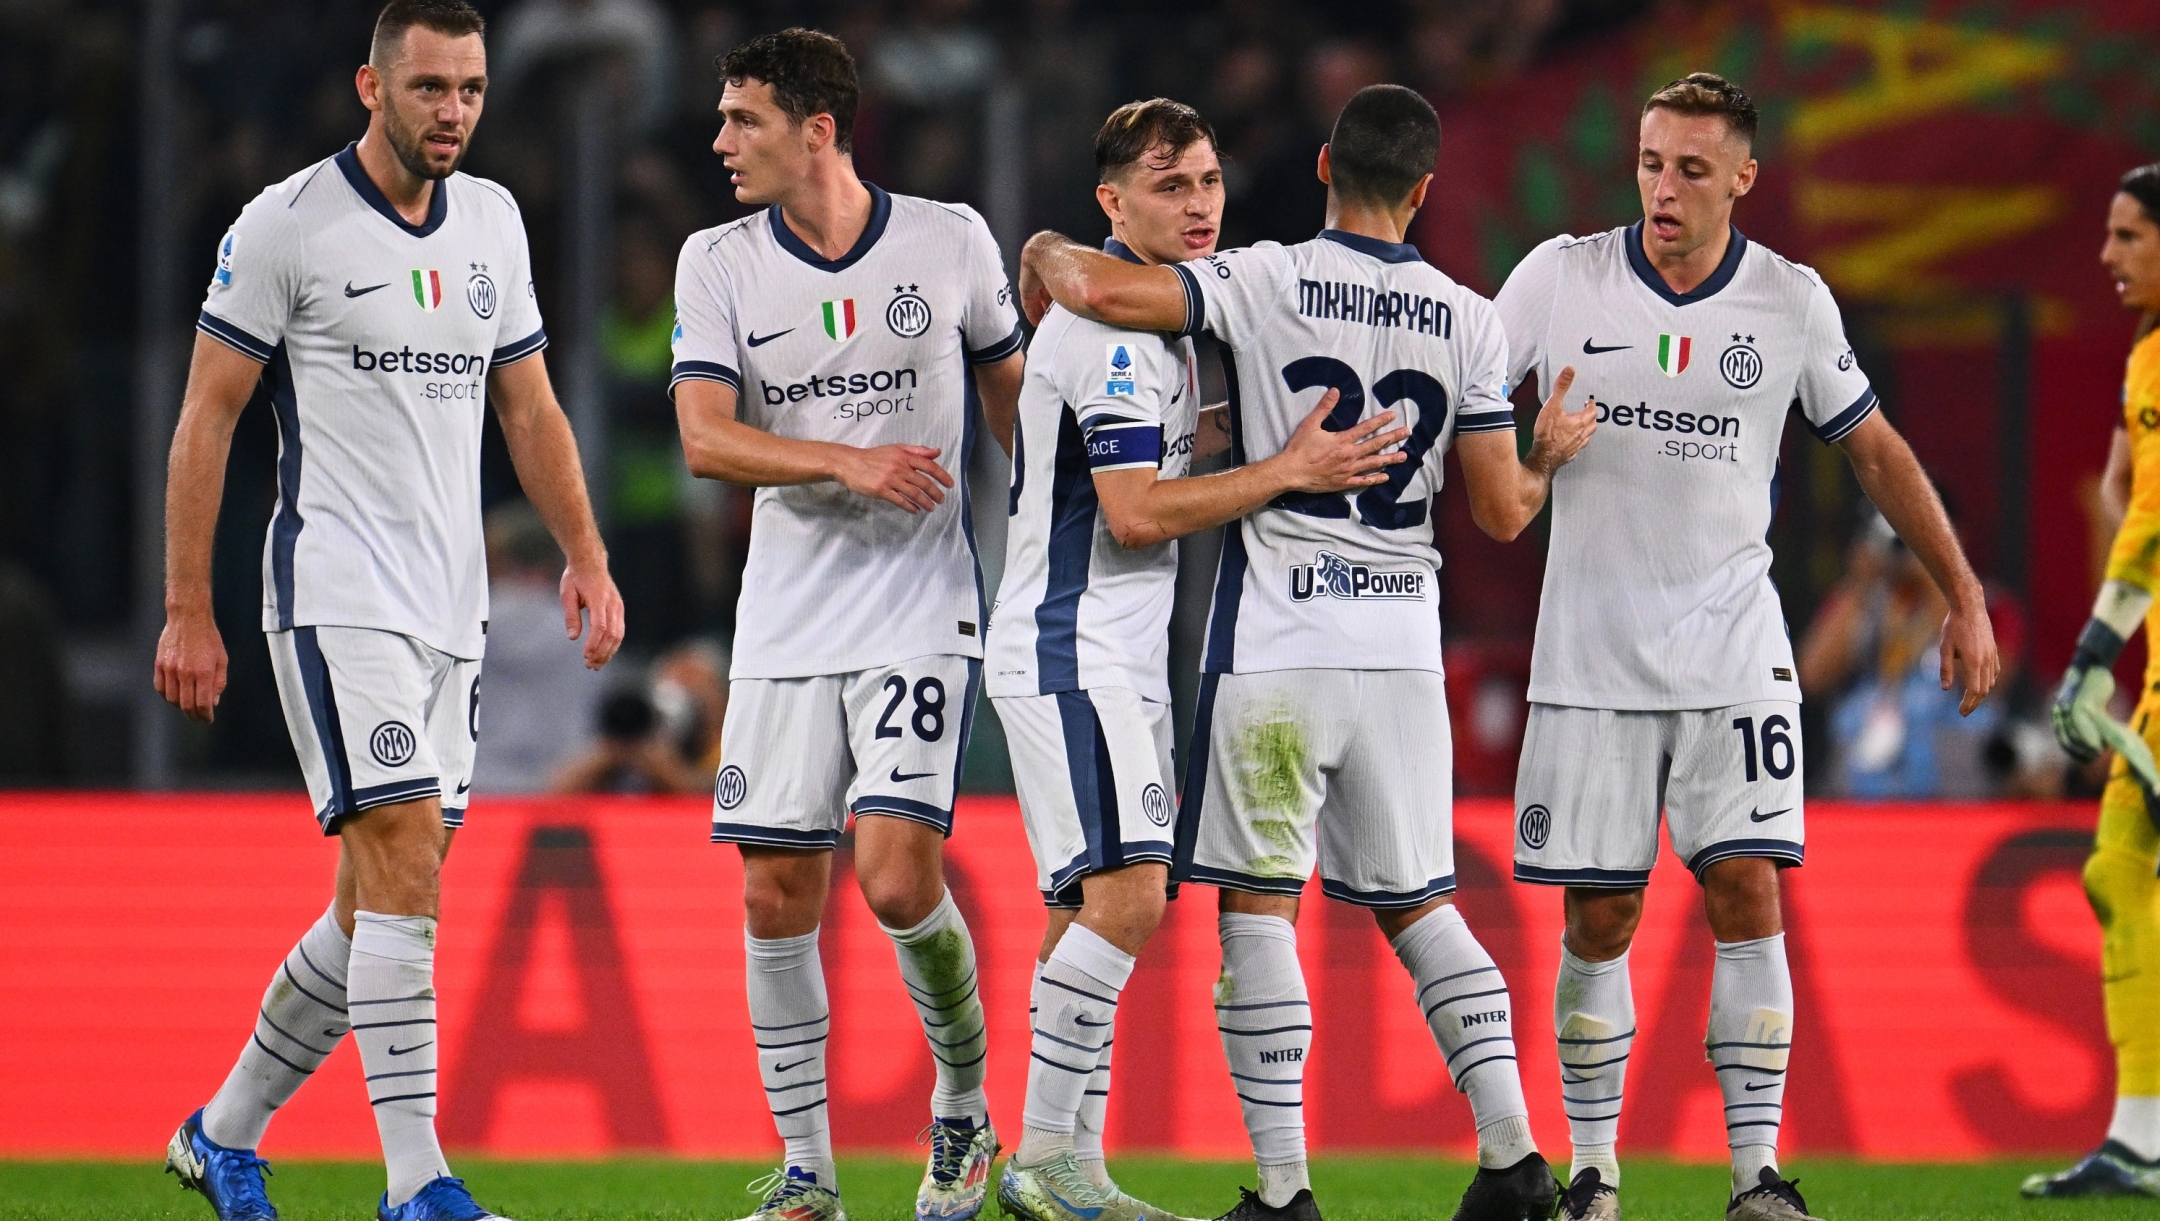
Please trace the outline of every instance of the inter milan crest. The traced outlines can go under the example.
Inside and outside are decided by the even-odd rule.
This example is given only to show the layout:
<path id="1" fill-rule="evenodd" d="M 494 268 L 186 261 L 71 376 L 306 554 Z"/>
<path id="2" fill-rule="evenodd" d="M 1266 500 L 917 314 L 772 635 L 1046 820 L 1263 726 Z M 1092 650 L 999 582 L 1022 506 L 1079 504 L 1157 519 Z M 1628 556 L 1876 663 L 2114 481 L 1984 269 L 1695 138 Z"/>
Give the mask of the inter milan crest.
<path id="1" fill-rule="evenodd" d="M 485 272 L 475 271 L 468 280 L 466 291 L 468 303 L 474 314 L 482 320 L 491 319 L 497 307 L 497 292 L 495 284 Z"/>
<path id="2" fill-rule="evenodd" d="M 888 305 L 885 316 L 888 327 L 899 338 L 914 338 L 923 335 L 931 325 L 931 310 L 927 301 L 918 293 L 916 285 L 895 286 L 896 295 Z"/>
<path id="3" fill-rule="evenodd" d="M 1761 376 L 1763 369 L 1761 357 L 1753 346 L 1754 336 L 1733 334 L 1733 345 L 1727 348 L 1720 360 L 1720 371 L 1725 380 L 1735 389 L 1746 390 L 1756 385 Z"/>

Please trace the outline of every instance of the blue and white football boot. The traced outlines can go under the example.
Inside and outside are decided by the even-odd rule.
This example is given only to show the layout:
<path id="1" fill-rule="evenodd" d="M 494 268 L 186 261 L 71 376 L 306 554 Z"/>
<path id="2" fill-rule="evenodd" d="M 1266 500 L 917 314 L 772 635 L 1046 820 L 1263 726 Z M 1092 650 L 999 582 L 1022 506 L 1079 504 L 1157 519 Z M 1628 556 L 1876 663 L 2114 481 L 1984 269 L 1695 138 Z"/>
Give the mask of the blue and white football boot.
<path id="1" fill-rule="evenodd" d="M 915 1221 L 971 1221 L 981 1210 L 989 1194 L 992 1164 L 999 1148 L 995 1132 L 987 1123 L 979 1127 L 965 1120 L 935 1119 L 917 1140 L 932 1146 L 927 1168 L 918 1190 L 915 1208 Z"/>
<path id="2" fill-rule="evenodd" d="M 462 1179 L 444 1175 L 431 1181 L 404 1204 L 391 1208 L 385 1194 L 379 1203 L 377 1213 L 378 1221 L 510 1221 L 479 1206 L 474 1200 Z"/>
<path id="3" fill-rule="evenodd" d="M 177 1175 L 183 1188 L 199 1192 L 210 1203 L 219 1221 L 278 1221 L 278 1212 L 267 1198 L 264 1181 L 270 1166 L 251 1149 L 229 1149 L 211 1142 L 203 1133 L 201 1108 L 185 1120 L 169 1142 L 166 1172 Z"/>
<path id="4" fill-rule="evenodd" d="M 2119 1141 L 2108 1138 L 2098 1150 L 2064 1171 L 2029 1176 L 2022 1185 L 2021 1194 L 2029 1198 L 2063 1198 L 2105 1196 L 2160 1196 L 2160 1161 L 2147 1162 Z"/>

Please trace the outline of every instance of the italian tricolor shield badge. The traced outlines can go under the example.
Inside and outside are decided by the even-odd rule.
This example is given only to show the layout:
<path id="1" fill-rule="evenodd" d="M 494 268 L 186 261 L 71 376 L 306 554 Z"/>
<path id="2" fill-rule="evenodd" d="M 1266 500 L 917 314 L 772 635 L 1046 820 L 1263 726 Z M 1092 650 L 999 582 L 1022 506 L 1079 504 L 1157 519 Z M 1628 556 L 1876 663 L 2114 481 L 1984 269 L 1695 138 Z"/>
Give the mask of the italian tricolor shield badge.
<path id="1" fill-rule="evenodd" d="M 1691 357 L 1692 337 L 1660 334 L 1658 338 L 1657 357 L 1658 367 L 1669 377 L 1677 377 L 1687 368 Z"/>
<path id="2" fill-rule="evenodd" d="M 827 335 L 835 341 L 844 341 L 855 333 L 857 326 L 856 304 L 853 298 L 822 302 L 821 307 L 823 327 Z"/>
<path id="3" fill-rule="evenodd" d="M 413 269 L 411 273 L 413 295 L 423 312 L 435 312 L 441 304 L 443 296 L 440 272 L 434 269 Z"/>

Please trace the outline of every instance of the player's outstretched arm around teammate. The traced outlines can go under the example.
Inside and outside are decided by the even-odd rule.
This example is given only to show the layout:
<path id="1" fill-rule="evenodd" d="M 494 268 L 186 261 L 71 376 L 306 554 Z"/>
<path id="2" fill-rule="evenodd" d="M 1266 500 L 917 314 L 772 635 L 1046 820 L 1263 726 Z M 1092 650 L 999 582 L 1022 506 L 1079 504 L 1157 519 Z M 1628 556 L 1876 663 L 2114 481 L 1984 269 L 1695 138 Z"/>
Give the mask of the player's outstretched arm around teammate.
<path id="1" fill-rule="evenodd" d="M 579 640 L 583 627 L 581 612 L 590 616 L 590 633 L 585 635 L 583 654 L 588 668 L 598 670 L 612 658 L 624 638 L 624 605 L 607 568 L 607 554 L 592 512 L 572 429 L 553 391 L 542 354 L 490 372 L 489 391 L 520 484 L 568 560 L 559 586 L 568 639 Z"/>
<path id="2" fill-rule="evenodd" d="M 1993 688 L 2001 669 L 1997 646 L 1985 604 L 1985 592 L 1966 557 L 1935 489 L 1904 439 L 1879 412 L 1869 416 L 1838 443 L 1852 465 L 1863 490 L 1922 563 L 1949 603 L 1940 652 L 1940 685 L 1949 691 L 1962 675 L 1961 715 L 1970 715 Z"/>
<path id="3" fill-rule="evenodd" d="M 1041 231 L 1031 238 L 1023 249 L 1019 290 L 1021 307 L 1032 325 L 1039 324 L 1052 301 L 1083 317 L 1130 329 L 1169 332 L 1182 331 L 1188 319 L 1188 300 L 1180 277 L 1167 266 L 1134 264 L 1051 231 Z"/>
<path id="4" fill-rule="evenodd" d="M 1569 366 L 1554 377 L 1554 385 L 1535 422 L 1533 443 L 1529 451 L 1518 458 L 1512 429 L 1465 434 L 1456 439 L 1456 451 L 1461 461 L 1473 519 L 1482 531 L 1502 542 L 1512 541 L 1536 517 L 1549 496 L 1553 474 L 1583 450 L 1597 427 L 1595 404 L 1587 401 L 1582 409 L 1570 412 L 1564 405 L 1576 371 Z"/>

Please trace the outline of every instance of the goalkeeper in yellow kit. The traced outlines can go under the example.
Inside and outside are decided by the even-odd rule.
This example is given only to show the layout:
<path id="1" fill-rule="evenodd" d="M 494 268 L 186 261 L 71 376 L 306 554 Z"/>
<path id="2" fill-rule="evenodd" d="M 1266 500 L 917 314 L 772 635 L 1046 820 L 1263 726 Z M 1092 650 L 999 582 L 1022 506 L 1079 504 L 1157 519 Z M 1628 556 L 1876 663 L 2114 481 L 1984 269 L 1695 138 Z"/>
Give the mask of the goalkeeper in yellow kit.
<path id="1" fill-rule="evenodd" d="M 2087 895 L 2103 930 L 2102 969 L 2107 1024 L 2117 1057 L 2117 1104 L 2107 1137 L 2099 1150 L 2063 1172 L 2029 1177 L 2022 1189 L 2027 1196 L 2160 1195 L 2160 905 L 2155 871 L 2160 860 L 2160 785 L 2151 757 L 2160 744 L 2160 593 L 2160 329 L 2160 163 L 2129 172 L 2111 203 L 2102 260 L 2124 305 L 2144 315 L 2126 373 L 2122 427 L 2114 436 L 2104 484 L 2112 506 L 2123 509 L 2102 588 L 2052 710 L 2057 737 L 2072 756 L 2088 761 L 2108 746 L 2118 751 L 2102 800 L 2094 850 L 2083 871 Z M 2113 689 L 2110 667 L 2142 619 L 2151 659 L 2128 732 L 2109 720 L 2105 704 Z"/>

